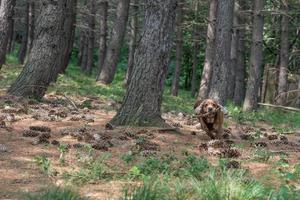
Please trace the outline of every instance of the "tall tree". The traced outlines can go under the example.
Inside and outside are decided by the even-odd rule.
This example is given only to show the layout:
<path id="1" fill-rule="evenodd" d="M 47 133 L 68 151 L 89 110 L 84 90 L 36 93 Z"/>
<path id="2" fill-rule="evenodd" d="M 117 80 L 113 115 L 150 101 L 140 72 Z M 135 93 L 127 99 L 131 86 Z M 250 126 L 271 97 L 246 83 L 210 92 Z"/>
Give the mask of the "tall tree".
<path id="1" fill-rule="evenodd" d="M 180 75 L 182 62 L 183 50 L 183 27 L 183 10 L 184 2 L 183 0 L 179 0 L 178 3 L 176 14 L 176 65 L 175 70 L 173 76 L 171 91 L 171 93 L 173 96 L 177 96 L 178 95 L 178 91 Z"/>
<path id="2" fill-rule="evenodd" d="M 0 41 L 0 70 L 5 62 L 5 59 L 7 48 L 8 41 L 10 36 L 9 34 L 10 26 L 12 23 L 14 13 L 15 1 L 16 0 L 1 0 L 0 9 L 0 36 L 1 34 Z"/>
<path id="3" fill-rule="evenodd" d="M 27 54 L 29 55 L 31 51 L 31 49 L 33 45 L 34 36 L 35 22 L 35 2 L 31 0 L 29 0 L 29 11 L 28 15 L 29 19 L 28 24 L 29 22 L 28 29 L 29 27 L 28 31 L 28 35 L 27 50 Z"/>
<path id="4" fill-rule="evenodd" d="M 246 111 L 254 109 L 256 109 L 258 105 L 258 94 L 260 86 L 261 80 L 260 82 L 262 70 L 263 54 L 262 50 L 263 44 L 263 35 L 264 21 L 264 17 L 262 11 L 264 8 L 265 0 L 254 0 L 253 20 L 252 41 L 251 47 L 250 64 L 250 68 L 245 99 L 243 107 L 243 110 Z"/>
<path id="5" fill-rule="evenodd" d="M 54 1 L 50 0 L 42 0 L 40 10 L 40 14 L 37 21 L 35 41 L 27 62 L 23 70 L 14 83 L 13 83 L 8 92 L 12 95 L 18 96 L 35 98 L 39 99 L 43 97 L 50 83 L 55 80 L 61 68 L 56 61 L 67 55 L 65 55 L 62 50 L 66 44 L 64 40 L 63 26 L 66 18 L 66 12 L 69 0 Z"/>
<path id="6" fill-rule="evenodd" d="M 234 0 L 223 0 L 218 2 L 217 17 L 216 32 L 215 51 L 215 55 L 213 65 L 213 72 L 212 76 L 210 92 L 209 93 L 209 97 L 214 99 L 218 101 L 222 105 L 226 102 L 227 98 L 227 89 L 229 81 L 233 81 L 228 79 L 230 71 L 228 67 L 230 63 L 231 35 L 233 23 Z"/>
<path id="7" fill-rule="evenodd" d="M 138 33 L 138 11 L 139 9 L 137 0 L 133 0 L 132 3 L 132 13 L 133 13 L 131 18 L 130 33 L 129 51 L 128 60 L 127 70 L 125 80 L 125 85 L 129 85 L 130 80 L 134 63 L 134 54 L 136 49 Z"/>
<path id="8" fill-rule="evenodd" d="M 205 57 L 205 61 L 202 76 L 200 85 L 199 89 L 198 98 L 200 100 L 206 99 L 208 97 L 209 91 L 209 87 L 210 85 L 213 68 L 213 63 L 215 51 L 215 39 L 216 29 L 217 9 L 218 1 L 216 0 L 210 0 L 209 12 L 208 21 L 207 33 L 206 44 Z"/>
<path id="9" fill-rule="evenodd" d="M 283 1 L 282 9 L 284 14 L 282 15 L 281 26 L 281 37 L 280 58 L 279 74 L 278 81 L 278 97 L 276 101 L 277 104 L 281 105 L 285 105 L 286 103 L 287 93 L 286 95 L 287 89 L 287 78 L 288 72 L 287 74 L 288 69 L 289 59 L 289 32 L 288 27 L 289 29 L 289 23 L 288 8 L 287 1 Z"/>
<path id="10" fill-rule="evenodd" d="M 97 80 L 101 82 L 101 83 L 108 84 L 112 82 L 114 78 L 117 67 L 118 61 L 119 61 L 120 53 L 124 38 L 126 30 L 126 25 L 128 20 L 128 16 L 130 0 L 119 0 L 118 3 L 117 9 L 116 11 L 117 15 L 115 23 L 112 32 L 111 39 L 109 45 L 100 75 Z"/>
<path id="11" fill-rule="evenodd" d="M 23 64 L 26 56 L 28 41 L 29 23 L 29 12 L 30 2 L 27 1 L 25 6 L 24 17 L 24 30 L 22 36 L 22 41 L 21 46 L 18 53 L 18 62 L 21 64 Z"/>
<path id="12" fill-rule="evenodd" d="M 94 50 L 95 44 L 94 46 L 95 38 L 95 20 L 96 8 L 96 4 L 95 0 L 89 0 L 87 4 L 89 13 L 88 14 L 87 18 L 88 26 L 88 40 L 87 57 L 85 73 L 90 74 L 92 73 L 93 61 Z"/>
<path id="13" fill-rule="evenodd" d="M 62 67 L 61 68 L 60 72 L 63 73 L 64 73 L 67 68 L 68 65 L 70 60 L 73 47 L 75 38 L 75 32 L 76 16 L 77 0 L 67 0 L 66 3 L 66 8 L 65 19 L 63 29 L 63 34 L 65 45 L 62 50 L 62 54 L 65 55 L 62 59 L 58 65 Z"/>
<path id="14" fill-rule="evenodd" d="M 99 46 L 98 65 L 98 74 L 102 73 L 101 72 L 105 57 L 107 49 L 107 37 L 108 27 L 107 23 L 108 13 L 108 1 L 104 0 L 106 1 L 101 1 L 99 6 L 100 20 L 99 19 L 100 25 L 100 29 Z"/>
<path id="15" fill-rule="evenodd" d="M 192 66 L 191 90 L 191 96 L 194 97 L 195 97 L 197 90 L 196 92 L 197 74 L 197 69 L 199 62 L 200 41 L 201 35 L 200 16 L 199 12 L 200 6 L 200 2 L 198 1 L 194 1 L 194 10 L 195 20 L 193 26 L 192 35 L 193 33 L 193 47 L 192 62 Z"/>
<path id="16" fill-rule="evenodd" d="M 172 46 L 172 33 L 174 29 L 174 25 L 176 4 L 176 0 L 167 0 L 163 1 L 157 0 L 145 0 L 145 18 L 143 30 L 141 35 L 141 39 L 136 50 L 132 78 L 128 87 L 123 103 L 116 116 L 112 119 L 111 123 L 115 125 L 128 125 L 167 126 L 161 116 L 161 107 L 164 84 L 167 70 L 169 63 L 170 53 Z"/>
<path id="17" fill-rule="evenodd" d="M 237 36 L 238 36 L 237 53 L 237 58 L 235 82 L 234 97 L 234 103 L 237 105 L 242 105 L 245 95 L 245 75 L 246 71 L 245 56 L 245 48 L 246 50 L 245 43 L 245 32 L 246 28 L 245 23 L 245 16 L 240 12 L 246 10 L 246 4 L 245 0 L 240 0 L 239 2 L 240 10 L 239 8 L 239 13 L 237 17 L 237 23 L 239 27 Z"/>
<path id="18" fill-rule="evenodd" d="M 234 9 L 233 26 L 231 43 L 230 60 L 229 71 L 229 75 L 228 79 L 231 80 L 228 82 L 227 93 L 227 99 L 232 100 L 234 99 L 235 85 L 235 80 L 237 67 L 238 45 L 239 34 L 238 27 L 239 29 L 238 18 L 238 4 L 235 4 Z"/>

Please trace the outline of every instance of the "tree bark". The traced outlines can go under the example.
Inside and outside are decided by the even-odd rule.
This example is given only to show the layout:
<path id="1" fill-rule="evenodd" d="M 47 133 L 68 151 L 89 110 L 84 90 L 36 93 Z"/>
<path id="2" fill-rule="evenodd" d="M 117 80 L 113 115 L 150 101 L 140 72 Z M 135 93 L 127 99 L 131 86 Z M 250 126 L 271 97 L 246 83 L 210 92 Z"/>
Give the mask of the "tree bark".
<path id="1" fill-rule="evenodd" d="M 19 64 L 24 64 L 24 61 L 26 56 L 28 41 L 29 24 L 29 8 L 30 3 L 28 2 L 26 2 L 25 15 L 24 22 L 24 26 L 25 28 L 22 37 L 22 41 L 21 46 L 18 53 L 18 60 Z"/>
<path id="2" fill-rule="evenodd" d="M 86 35 L 87 35 L 87 31 L 82 32 L 85 34 L 85 36 L 83 42 L 83 47 L 82 58 L 81 65 L 81 69 L 84 73 L 86 71 L 87 61 L 88 44 L 88 37 Z"/>
<path id="3" fill-rule="evenodd" d="M 193 57 L 192 72 L 191 89 L 192 98 L 193 97 L 195 97 L 196 93 L 196 89 L 197 73 L 197 69 L 199 62 L 199 58 L 200 44 L 200 33 L 199 26 L 195 25 L 194 27 L 193 40 Z"/>
<path id="4" fill-rule="evenodd" d="M 80 38 L 78 51 L 77 58 L 77 66 L 81 66 L 83 57 L 84 48 L 85 46 L 84 47 L 85 38 L 85 34 L 83 30 L 80 32 Z"/>
<path id="5" fill-rule="evenodd" d="M 243 110 L 246 111 L 252 110 L 257 108 L 258 106 L 258 94 L 260 86 L 261 80 L 260 82 L 262 70 L 263 54 L 262 48 L 263 46 L 263 36 L 264 18 L 262 12 L 263 8 L 264 10 L 264 5 L 265 1 L 263 0 L 255 0 L 254 2 L 253 21 L 252 40 L 250 60 L 250 68 L 245 99 L 243 107 Z"/>
<path id="6" fill-rule="evenodd" d="M 167 126 L 161 116 L 161 107 L 164 84 L 167 70 L 169 63 L 170 53 L 172 46 L 172 33 L 174 29 L 174 25 L 176 5 L 176 0 L 167 0 L 163 1 L 157 0 L 145 0 L 145 18 L 144 27 L 142 33 L 142 37 L 136 50 L 132 78 L 128 87 L 123 103 L 116 116 L 112 119 L 111 123 L 115 125 L 159 126 L 157 127 Z"/>
<path id="7" fill-rule="evenodd" d="M 60 73 L 64 73 L 68 66 L 71 56 L 73 48 L 75 37 L 76 14 L 77 4 L 77 0 L 67 0 L 66 3 L 67 3 L 66 8 L 66 18 L 64 22 L 63 33 L 64 40 L 65 44 L 62 54 L 67 56 L 63 57 L 62 58 L 62 59 L 58 65 L 62 67 L 61 68 Z"/>
<path id="8" fill-rule="evenodd" d="M 8 41 L 10 36 L 9 33 L 10 26 L 12 22 L 14 13 L 15 0 L 3 0 L 1 1 L 0 10 L 0 36 L 1 34 L 0 41 L 0 70 L 5 62 L 5 60 L 7 49 Z"/>
<path id="9" fill-rule="evenodd" d="M 233 21 L 233 27 L 231 43 L 230 57 L 229 74 L 227 92 L 227 98 L 228 100 L 233 101 L 234 97 L 235 87 L 235 81 L 237 68 L 238 44 L 239 34 L 238 27 L 239 29 L 238 18 L 238 8 L 236 3 L 235 5 Z"/>
<path id="10" fill-rule="evenodd" d="M 180 0 L 178 2 L 178 4 L 176 14 L 176 65 L 175 70 L 173 76 L 171 91 L 171 94 L 174 96 L 178 96 L 178 92 L 179 82 L 181 70 L 182 61 L 183 51 L 183 31 L 182 27 L 183 19 L 183 11 L 184 1 Z"/>
<path id="11" fill-rule="evenodd" d="M 111 40 L 106 54 L 102 70 L 101 71 L 100 75 L 97 80 L 104 84 L 108 84 L 112 82 L 116 71 L 119 58 L 126 30 L 126 25 L 128 20 L 128 16 L 130 0 L 119 0 L 117 8 L 117 12 L 116 10 L 117 15 L 116 19 L 112 32 Z"/>
<path id="12" fill-rule="evenodd" d="M 61 68 L 57 64 L 56 60 L 59 60 L 66 55 L 63 54 L 63 48 L 66 43 L 65 43 L 63 35 L 63 26 L 66 18 L 67 2 L 68 0 L 55 1 L 49 0 L 42 0 L 40 14 L 37 21 L 37 28 L 35 40 L 27 62 L 23 70 L 14 83 L 13 83 L 8 92 L 12 95 L 32 98 L 41 99 L 45 93 L 50 83 L 55 80 Z"/>
<path id="13" fill-rule="evenodd" d="M 286 91 L 287 93 L 287 82 L 289 58 L 289 29 L 288 31 L 289 26 L 288 5 L 287 6 L 284 2 L 283 9 L 284 14 L 282 15 L 281 28 L 281 38 L 280 59 L 279 73 L 278 82 L 278 97 L 276 101 L 277 105 L 284 105 L 286 104 L 287 96 Z"/>
<path id="14" fill-rule="evenodd" d="M 209 94 L 209 97 L 216 100 L 222 105 L 224 105 L 227 99 L 227 89 L 229 81 L 233 80 L 228 80 L 230 71 L 228 67 L 230 64 L 231 35 L 233 23 L 234 0 L 221 0 L 223 1 L 218 1 L 217 18 L 216 30 L 215 55 L 213 65 L 213 73 L 211 82 L 211 86 Z"/>
<path id="15" fill-rule="evenodd" d="M 89 11 L 87 19 L 88 23 L 88 40 L 87 57 L 86 68 L 85 72 L 88 74 L 90 74 L 92 73 L 93 61 L 94 50 L 95 44 L 94 46 L 95 38 L 95 23 L 96 5 L 95 0 L 89 0 L 87 6 L 88 4 L 88 11 Z"/>
<path id="16" fill-rule="evenodd" d="M 29 6 L 29 24 L 28 37 L 27 54 L 28 55 L 30 54 L 33 44 L 34 37 L 35 21 L 35 5 L 34 1 L 30 1 Z"/>
<path id="17" fill-rule="evenodd" d="M 125 78 L 125 85 L 128 86 L 131 78 L 133 66 L 134 64 L 134 54 L 136 49 L 138 33 L 138 2 L 137 0 L 133 0 L 132 3 L 133 3 L 132 10 L 133 16 L 132 14 L 131 23 L 130 30 L 131 28 L 130 35 L 129 50 L 128 61 L 127 70 Z"/>
<path id="18" fill-rule="evenodd" d="M 245 17 L 240 13 L 237 18 L 239 26 L 238 33 L 237 61 L 236 68 L 235 84 L 234 95 L 234 103 L 237 105 L 242 105 L 245 95 L 245 76 L 246 72 L 245 55 L 245 48 L 246 50 L 245 43 L 246 39 L 245 38 L 245 32 L 246 28 L 245 21 Z M 246 10 L 246 4 L 245 0 L 241 0 L 240 3 L 240 11 L 242 11 Z"/>
<path id="19" fill-rule="evenodd" d="M 209 93 L 209 89 L 211 82 L 211 78 L 213 70 L 213 63 L 215 52 L 215 44 L 216 30 L 217 10 L 218 1 L 216 0 L 210 0 L 209 13 L 208 22 L 207 35 L 206 44 L 205 57 L 205 61 L 202 76 L 200 85 L 199 89 L 198 98 L 199 100 L 203 100 L 207 98 Z"/>
<path id="20" fill-rule="evenodd" d="M 98 66 L 98 75 L 101 73 L 107 49 L 107 39 L 108 27 L 107 23 L 108 13 L 108 1 L 101 1 L 99 6 L 100 18 L 100 30 L 99 47 Z"/>

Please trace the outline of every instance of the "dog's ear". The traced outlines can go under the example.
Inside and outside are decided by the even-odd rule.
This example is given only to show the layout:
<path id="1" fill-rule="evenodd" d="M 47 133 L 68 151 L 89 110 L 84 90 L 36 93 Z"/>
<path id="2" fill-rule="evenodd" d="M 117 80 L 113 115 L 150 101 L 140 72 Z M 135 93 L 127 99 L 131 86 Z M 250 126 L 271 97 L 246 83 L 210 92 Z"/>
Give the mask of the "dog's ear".
<path id="1" fill-rule="evenodd" d="M 202 101 L 198 100 L 197 101 L 194 106 L 195 113 L 198 114 L 203 113 L 203 106 L 205 102 L 205 100 Z"/>

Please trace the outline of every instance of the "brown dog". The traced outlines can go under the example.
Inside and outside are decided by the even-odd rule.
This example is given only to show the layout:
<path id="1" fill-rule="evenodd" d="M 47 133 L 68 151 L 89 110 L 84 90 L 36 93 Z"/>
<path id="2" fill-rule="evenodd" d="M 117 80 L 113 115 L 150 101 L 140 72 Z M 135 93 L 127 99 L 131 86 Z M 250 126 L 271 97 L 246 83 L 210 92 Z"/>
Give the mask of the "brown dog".
<path id="1" fill-rule="evenodd" d="M 224 116 L 223 107 L 220 105 L 214 100 L 210 99 L 207 99 L 202 101 L 197 101 L 194 106 L 195 113 L 198 119 L 201 124 L 202 129 L 204 130 L 211 139 L 221 139 L 221 138 L 223 134 L 223 128 Z"/>

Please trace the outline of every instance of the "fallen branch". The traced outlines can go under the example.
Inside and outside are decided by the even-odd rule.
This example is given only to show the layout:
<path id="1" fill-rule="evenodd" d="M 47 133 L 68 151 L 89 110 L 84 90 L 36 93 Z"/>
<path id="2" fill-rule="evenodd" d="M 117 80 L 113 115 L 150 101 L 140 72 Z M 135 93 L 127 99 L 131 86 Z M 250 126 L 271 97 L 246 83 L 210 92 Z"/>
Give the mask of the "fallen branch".
<path id="1" fill-rule="evenodd" d="M 258 103 L 259 105 L 264 106 L 270 107 L 279 108 L 292 111 L 300 112 L 300 109 L 292 107 L 288 107 L 279 105 L 276 105 L 264 103 Z"/>

